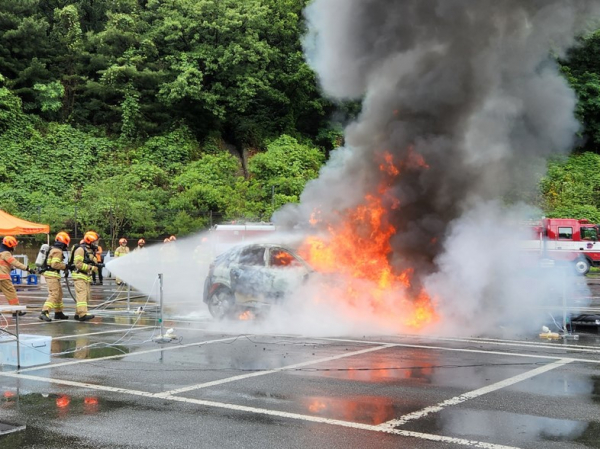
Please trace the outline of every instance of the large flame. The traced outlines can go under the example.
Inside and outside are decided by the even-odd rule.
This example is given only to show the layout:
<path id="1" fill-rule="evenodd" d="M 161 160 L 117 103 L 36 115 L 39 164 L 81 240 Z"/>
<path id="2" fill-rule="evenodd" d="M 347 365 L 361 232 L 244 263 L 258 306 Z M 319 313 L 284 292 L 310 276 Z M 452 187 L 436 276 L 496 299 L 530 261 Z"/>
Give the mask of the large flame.
<path id="1" fill-rule="evenodd" d="M 401 207 L 397 199 L 390 194 L 386 181 L 380 185 L 376 195 L 368 193 L 364 199 L 364 203 L 353 209 L 340 214 L 341 220 L 335 223 L 321 223 L 326 230 L 325 236 L 310 236 L 303 243 L 299 252 L 317 271 L 341 275 L 347 287 L 336 295 L 351 303 L 360 299 L 367 298 L 373 312 L 386 321 L 395 321 L 401 326 L 418 329 L 437 320 L 432 300 L 422 288 L 416 296 L 409 294 L 414 274 L 414 269 L 407 269 L 399 273 L 394 272 L 389 260 L 392 250 L 390 239 L 397 232 L 389 220 L 389 211 Z M 429 168 L 422 157 L 411 150 L 406 160 L 395 165 L 391 154 L 383 153 L 380 171 L 387 177 L 400 176 L 402 169 L 419 167 L 421 169 Z M 317 211 L 311 218 L 311 223 L 315 224 L 321 222 L 320 215 Z"/>

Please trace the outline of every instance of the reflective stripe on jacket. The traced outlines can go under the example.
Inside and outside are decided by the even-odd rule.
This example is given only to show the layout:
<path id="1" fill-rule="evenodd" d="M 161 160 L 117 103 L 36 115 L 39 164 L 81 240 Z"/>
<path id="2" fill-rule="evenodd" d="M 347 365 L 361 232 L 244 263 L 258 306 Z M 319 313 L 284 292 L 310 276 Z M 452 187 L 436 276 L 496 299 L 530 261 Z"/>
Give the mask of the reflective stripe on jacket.
<path id="1" fill-rule="evenodd" d="M 75 266 L 75 270 L 72 274 L 72 279 L 81 279 L 91 283 L 91 275 L 95 268 L 84 261 L 89 260 L 94 261 L 94 258 L 90 251 L 87 247 L 82 245 L 77 248 L 74 253 L 73 262 Z"/>
<path id="2" fill-rule="evenodd" d="M 114 255 L 116 257 L 121 257 L 126 255 L 129 254 L 129 248 L 127 247 L 120 246 L 115 250 Z"/>
<path id="3" fill-rule="evenodd" d="M 17 268 L 23 270 L 27 270 L 27 267 L 16 259 L 14 257 L 10 251 L 2 251 L 0 254 L 0 280 L 5 279 L 10 279 L 10 273 L 13 268 Z"/>
<path id="4" fill-rule="evenodd" d="M 48 255 L 47 265 L 50 268 L 42 273 L 45 277 L 60 278 L 60 270 L 64 270 L 66 268 L 66 264 L 62 262 L 64 258 L 63 252 L 60 248 L 52 247 Z"/>

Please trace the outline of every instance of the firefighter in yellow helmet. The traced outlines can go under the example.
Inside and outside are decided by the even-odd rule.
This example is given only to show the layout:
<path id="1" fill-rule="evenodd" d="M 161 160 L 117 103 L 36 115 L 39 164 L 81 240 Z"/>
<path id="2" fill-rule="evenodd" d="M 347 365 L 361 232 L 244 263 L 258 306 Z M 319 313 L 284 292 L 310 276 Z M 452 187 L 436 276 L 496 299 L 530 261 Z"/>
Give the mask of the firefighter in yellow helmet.
<path id="1" fill-rule="evenodd" d="M 145 246 L 146 241 L 142 238 L 141 237 L 138 241 L 138 245 L 134 250 L 134 251 L 138 251 L 143 249 Z"/>
<path id="2" fill-rule="evenodd" d="M 63 252 L 66 251 L 70 241 L 70 236 L 65 232 L 60 232 L 55 236 L 55 241 L 48 254 L 47 259 L 47 269 L 42 273 L 45 279 L 48 289 L 48 297 L 43 306 L 39 319 L 48 322 L 52 321 L 49 315 L 49 310 L 54 309 L 54 319 L 61 320 L 65 320 L 69 317 L 63 313 L 64 304 L 63 303 L 63 293 L 61 283 L 61 270 L 66 270 L 68 265 L 63 262 L 64 257 Z"/>
<path id="3" fill-rule="evenodd" d="M 71 260 L 74 265 L 74 270 L 72 276 L 75 288 L 76 296 L 76 312 L 74 319 L 78 321 L 87 321 L 93 319 L 95 316 L 88 313 L 88 304 L 91 299 L 91 273 L 96 272 L 101 264 L 96 263 L 94 256 L 99 238 L 98 234 L 93 231 L 87 231 L 84 236 L 83 243 L 73 249 Z"/>
<path id="4" fill-rule="evenodd" d="M 130 250 L 127 246 L 127 239 L 122 237 L 119 241 L 120 246 L 115 250 L 114 255 L 117 258 L 122 257 L 129 254 Z M 118 277 L 116 277 L 116 284 L 119 285 L 123 284 L 122 280 Z"/>
<path id="5" fill-rule="evenodd" d="M 21 263 L 13 257 L 14 248 L 19 244 L 14 236 L 5 236 L 0 245 L 0 289 L 6 298 L 9 305 L 19 305 L 19 300 L 14 286 L 11 280 L 10 273 L 13 268 L 29 271 L 27 266 Z M 19 311 L 19 316 L 25 315 L 25 311 Z M 17 313 L 13 313 L 13 317 L 16 317 Z"/>

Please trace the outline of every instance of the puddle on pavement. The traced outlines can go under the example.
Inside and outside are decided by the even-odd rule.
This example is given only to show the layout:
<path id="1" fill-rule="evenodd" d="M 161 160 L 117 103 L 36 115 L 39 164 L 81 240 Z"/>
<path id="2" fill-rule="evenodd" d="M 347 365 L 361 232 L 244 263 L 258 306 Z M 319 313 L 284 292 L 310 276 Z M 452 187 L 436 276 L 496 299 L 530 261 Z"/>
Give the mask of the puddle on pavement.
<path id="1" fill-rule="evenodd" d="M 585 443 L 585 447 L 600 448 L 600 423 L 560 419 L 539 416 L 498 411 L 480 410 L 445 410 L 438 416 L 403 426 L 402 429 L 444 434 L 457 437 L 479 439 L 486 437 L 493 441 L 502 441 L 506 444 L 513 445 L 518 445 L 535 442 L 572 442 Z M 555 405 L 560 408 L 560 402 Z M 510 441 L 505 440 L 510 435 Z"/>
<path id="2" fill-rule="evenodd" d="M 105 409 L 108 404 L 106 400 L 102 400 L 97 396 L 93 395 L 83 396 L 73 396 L 65 394 L 47 394 L 27 392 L 22 389 L 10 388 L 2 388 L 0 391 L 0 409 L 14 410 L 37 416 L 43 415 L 51 419 L 64 419 L 71 415 L 96 415 L 101 409 Z"/>
<path id="3" fill-rule="evenodd" d="M 379 383 L 394 380 L 407 380 L 419 384 L 431 384 L 434 371 L 434 365 L 430 363 L 422 363 L 418 366 L 397 367 L 397 363 L 390 363 L 390 361 L 372 362 L 367 366 L 350 366 L 344 370 L 323 371 L 319 373 L 324 376 L 340 379 L 373 383 Z"/>
<path id="4" fill-rule="evenodd" d="M 54 432 L 49 427 L 49 420 L 63 420 L 71 417 L 92 416 L 96 415 L 100 412 L 105 412 L 124 407 L 132 407 L 131 403 L 125 402 L 109 401 L 94 395 L 82 396 L 76 396 L 65 394 L 45 394 L 28 392 L 23 389 L 0 387 L 0 414 L 3 410 L 12 411 L 14 424 L 26 424 L 26 430 L 0 437 L 0 448 L 5 449 L 30 448 L 59 449 L 70 447 L 75 447 L 85 449 L 98 447 L 96 445 L 77 438 Z M 40 447 L 40 442 L 44 443 Z"/>
<path id="5" fill-rule="evenodd" d="M 309 414 L 322 417 L 366 424 L 377 425 L 395 418 L 395 409 L 392 401 L 390 398 L 374 396 L 361 396 L 359 397 L 342 398 L 320 397 L 309 397 L 302 399 L 301 403 Z"/>
<path id="6" fill-rule="evenodd" d="M 377 425 L 395 418 L 397 412 L 390 398 L 375 396 L 358 396 L 342 398 L 326 397 L 305 397 L 299 398 L 292 396 L 283 395 L 266 392 L 256 392 L 247 396 L 251 398 L 257 398 L 269 402 L 285 402 L 300 403 L 303 413 L 326 418 L 342 420 L 352 422 L 358 422 L 366 424 Z"/>
<path id="7" fill-rule="evenodd" d="M 94 444 L 87 444 L 76 438 L 66 436 L 57 432 L 52 432 L 47 429 L 28 425 L 25 430 L 4 436 L 0 436 L 0 446 L 3 449 L 25 449 L 42 447 L 45 449 L 61 449 L 75 447 L 81 449 L 93 449 L 98 446 Z M 41 441 L 43 441 L 43 446 L 39 446 Z"/>
<path id="8" fill-rule="evenodd" d="M 373 383 L 382 383 L 392 381 L 407 381 L 414 384 L 423 385 L 433 384 L 435 371 L 439 366 L 439 362 L 430 355 L 415 354 L 410 358 L 399 359 L 390 357 L 372 357 L 365 361 L 348 360 L 347 364 L 341 365 L 337 361 L 335 367 L 329 368 L 325 366 L 313 370 L 309 369 L 301 370 L 300 374 L 304 376 L 309 375 L 315 375 L 343 380 Z"/>
<path id="9" fill-rule="evenodd" d="M 87 338 L 76 339 L 76 338 L 71 340 L 53 340 L 51 346 L 52 356 L 56 357 L 82 359 L 91 359 L 117 355 L 123 355 L 131 352 L 129 347 L 117 345 L 108 347 L 87 347 L 93 343 Z"/>

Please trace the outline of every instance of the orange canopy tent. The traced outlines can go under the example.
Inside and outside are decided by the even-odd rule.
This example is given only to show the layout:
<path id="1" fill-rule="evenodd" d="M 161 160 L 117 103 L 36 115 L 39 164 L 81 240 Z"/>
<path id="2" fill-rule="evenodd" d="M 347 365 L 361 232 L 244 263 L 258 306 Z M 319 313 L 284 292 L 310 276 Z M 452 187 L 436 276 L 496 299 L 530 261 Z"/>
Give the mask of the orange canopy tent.
<path id="1" fill-rule="evenodd" d="M 41 233 L 49 234 L 50 230 L 50 226 L 48 225 L 30 222 L 13 216 L 2 210 L 0 210 L 0 236 L 30 234 L 43 234 Z"/>

